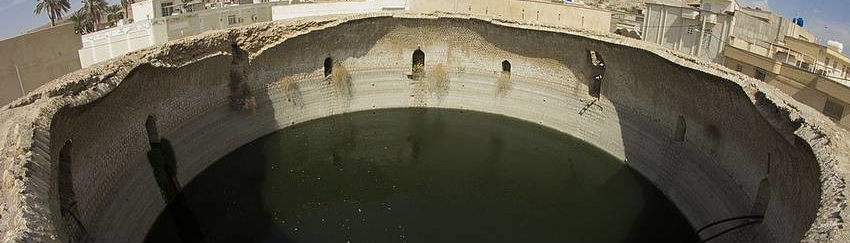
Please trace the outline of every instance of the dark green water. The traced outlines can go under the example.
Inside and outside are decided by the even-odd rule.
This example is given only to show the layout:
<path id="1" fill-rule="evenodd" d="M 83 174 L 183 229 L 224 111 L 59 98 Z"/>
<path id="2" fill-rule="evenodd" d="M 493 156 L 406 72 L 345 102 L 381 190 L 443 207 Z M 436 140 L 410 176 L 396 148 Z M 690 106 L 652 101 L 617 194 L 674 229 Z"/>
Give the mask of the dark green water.
<path id="1" fill-rule="evenodd" d="M 311 121 L 270 134 L 239 148 L 212 165 L 185 187 L 180 200 L 160 215 L 145 242 L 297 242 L 301 243 L 346 242 L 399 242 L 420 243 L 431 242 L 672 242 L 689 243 L 697 240 L 692 229 L 676 208 L 655 188 L 638 174 L 607 153 L 575 138 L 535 124 L 492 114 L 440 109 L 390 109 L 349 114 Z M 188 227 L 202 235 L 177 233 Z"/>

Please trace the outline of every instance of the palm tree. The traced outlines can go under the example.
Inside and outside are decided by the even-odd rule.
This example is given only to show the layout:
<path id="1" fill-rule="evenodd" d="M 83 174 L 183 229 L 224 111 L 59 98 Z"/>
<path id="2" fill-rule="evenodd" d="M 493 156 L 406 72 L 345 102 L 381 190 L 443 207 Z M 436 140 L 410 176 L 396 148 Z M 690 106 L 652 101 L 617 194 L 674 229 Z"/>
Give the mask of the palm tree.
<path id="1" fill-rule="evenodd" d="M 118 20 L 123 18 L 122 12 L 123 10 L 121 6 L 117 5 L 111 5 L 106 8 L 106 16 L 107 20 L 110 25 L 114 25 Z"/>
<path id="2" fill-rule="evenodd" d="M 104 0 L 83 0 L 83 9 L 85 9 L 88 18 L 91 22 L 93 27 L 93 31 L 97 31 L 101 24 L 103 18 L 106 13 L 106 8 L 108 7 L 108 3 Z"/>
<path id="3" fill-rule="evenodd" d="M 82 35 L 83 34 L 89 33 L 93 31 L 93 27 L 91 22 L 88 18 L 86 13 L 84 9 L 80 9 L 69 16 L 68 19 L 74 23 L 75 32 Z"/>
<path id="4" fill-rule="evenodd" d="M 124 19 L 127 20 L 129 19 L 129 10 L 131 6 L 134 2 L 134 0 L 121 0 L 121 2 L 120 3 L 124 11 Z"/>
<path id="5" fill-rule="evenodd" d="M 38 0 L 34 12 L 35 14 L 39 14 L 42 12 L 47 12 L 48 17 L 50 20 L 51 26 L 55 26 L 55 22 L 62 19 L 62 14 L 70 10 L 70 4 L 68 0 Z"/>

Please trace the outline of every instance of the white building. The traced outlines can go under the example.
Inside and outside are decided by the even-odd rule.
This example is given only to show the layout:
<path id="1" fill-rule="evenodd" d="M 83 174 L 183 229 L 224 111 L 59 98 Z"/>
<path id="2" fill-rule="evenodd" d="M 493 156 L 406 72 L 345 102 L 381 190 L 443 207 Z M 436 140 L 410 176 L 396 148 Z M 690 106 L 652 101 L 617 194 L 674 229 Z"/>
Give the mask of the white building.
<path id="1" fill-rule="evenodd" d="M 304 4 L 282 5 L 272 7 L 272 20 L 278 20 L 314 16 L 340 14 L 350 14 L 376 12 L 382 11 L 407 10 L 408 8 L 406 0 L 369 0 L 365 1 L 343 2 L 308 3 Z"/>
<path id="2" fill-rule="evenodd" d="M 184 6 L 180 0 L 149 0 L 132 4 L 135 22 L 87 34 L 82 36 L 83 48 L 78 51 L 82 67 L 86 67 L 130 52 L 162 43 L 211 30 L 219 29 L 271 20 L 271 6 L 267 4 L 252 4 L 226 7 L 183 13 Z"/>
<path id="3" fill-rule="evenodd" d="M 292 4 L 288 1 L 265 2 L 244 5 L 232 4 L 228 6 L 223 3 L 201 6 L 203 10 L 193 11 L 200 2 L 193 2 L 185 4 L 180 0 L 148 0 L 132 4 L 132 11 L 135 22 L 87 34 L 82 36 L 83 48 L 78 51 L 82 67 L 86 67 L 130 52 L 188 36 L 199 34 L 208 31 L 261 22 L 310 16 L 337 14 L 347 14 L 407 9 L 407 0 L 371 0 L 351 2 L 303 3 L 297 2 Z"/>
<path id="4" fill-rule="evenodd" d="M 653 3 L 648 3 L 642 28 L 643 37 L 645 41 L 656 43 L 670 49 L 676 50 L 715 62 L 721 62 L 723 57 L 722 52 L 733 29 L 735 5 L 734 0 L 704 0 L 700 5 L 677 5 Z"/>

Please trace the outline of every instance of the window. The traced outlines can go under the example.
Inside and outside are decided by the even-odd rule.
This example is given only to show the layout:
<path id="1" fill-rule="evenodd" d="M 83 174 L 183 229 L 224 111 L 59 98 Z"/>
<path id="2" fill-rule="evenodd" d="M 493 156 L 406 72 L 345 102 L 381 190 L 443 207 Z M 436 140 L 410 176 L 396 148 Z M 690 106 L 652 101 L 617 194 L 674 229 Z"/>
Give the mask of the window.
<path id="1" fill-rule="evenodd" d="M 425 67 L 425 53 L 420 49 L 418 49 L 414 51 L 412 58 L 412 73 L 415 75 L 424 73 Z"/>
<path id="2" fill-rule="evenodd" d="M 327 77 L 331 75 L 333 71 L 333 59 L 329 57 L 324 60 L 324 73 L 325 77 Z"/>
<path id="3" fill-rule="evenodd" d="M 228 25 L 232 25 L 237 23 L 237 19 L 235 15 L 229 15 L 228 18 Z"/>
<path id="4" fill-rule="evenodd" d="M 754 78 L 759 80 L 764 81 L 766 80 L 766 74 L 764 70 L 758 69 L 757 69 L 755 73 Z"/>
<path id="5" fill-rule="evenodd" d="M 502 63 L 502 71 L 505 72 L 511 72 L 511 63 L 509 61 L 505 60 Z"/>
<path id="6" fill-rule="evenodd" d="M 836 120 L 840 120 L 843 116 L 844 108 L 844 106 L 836 102 L 829 99 L 827 99 L 823 109 L 823 113 L 828 116 Z"/>
<path id="7" fill-rule="evenodd" d="M 712 42 L 713 37 L 713 32 L 711 29 L 707 29 L 703 31 L 705 36 L 704 41 L 705 42 L 704 44 L 705 50 L 710 50 L 710 49 Z"/>
<path id="8" fill-rule="evenodd" d="M 743 70 L 743 66 L 741 64 L 737 64 L 735 70 L 735 71 L 740 72 Z"/>
<path id="9" fill-rule="evenodd" d="M 167 2 L 165 3 L 161 3 L 161 8 L 162 16 L 170 16 L 173 14 L 174 10 L 173 6 L 173 2 Z"/>

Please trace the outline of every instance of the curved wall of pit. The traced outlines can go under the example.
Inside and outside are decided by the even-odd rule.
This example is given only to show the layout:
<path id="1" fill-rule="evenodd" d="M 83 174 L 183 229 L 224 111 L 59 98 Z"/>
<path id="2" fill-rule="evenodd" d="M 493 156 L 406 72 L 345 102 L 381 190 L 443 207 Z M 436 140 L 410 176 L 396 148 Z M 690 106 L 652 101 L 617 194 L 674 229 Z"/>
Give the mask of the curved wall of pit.
<path id="1" fill-rule="evenodd" d="M 66 78 L 64 84 L 13 104 L 11 110 L 42 104 L 47 126 L 33 129 L 34 156 L 30 162 L 40 166 L 32 176 L 47 178 L 38 186 L 47 197 L 31 200 L 39 227 L 33 235 L 49 241 L 65 241 L 70 236 L 78 236 L 61 209 L 69 189 L 74 200 L 79 227 L 96 242 L 140 242 L 165 205 L 148 162 L 148 116 L 156 117 L 156 133 L 172 142 L 177 160 L 177 178 L 184 186 L 211 163 L 236 148 L 263 135 L 300 122 L 346 112 L 397 107 L 439 107 L 497 113 L 545 125 L 585 140 L 611 153 L 642 173 L 675 203 L 695 228 L 726 218 L 750 215 L 764 215 L 764 222 L 719 237 L 715 242 L 841 242 L 834 239 L 843 211 L 829 203 L 843 203 L 843 179 L 835 181 L 824 167 L 841 160 L 830 153 L 843 143 L 834 143 L 835 124 L 821 123 L 822 115 L 803 115 L 787 103 L 799 106 L 785 95 L 720 69 L 628 40 L 561 29 L 481 19 L 397 14 L 390 16 L 360 16 L 329 20 L 313 20 L 258 25 L 213 33 L 137 53 Z M 418 49 L 425 53 L 424 73 L 412 72 L 412 54 Z M 601 91 L 598 99 L 590 90 L 601 77 Z M 325 60 L 330 57 L 334 64 L 329 76 L 325 76 Z M 604 68 L 597 65 L 591 51 L 604 59 Z M 510 72 L 503 71 L 503 61 L 510 61 Z"/>

